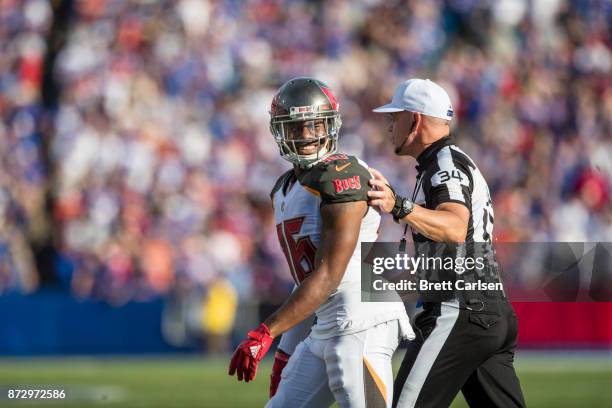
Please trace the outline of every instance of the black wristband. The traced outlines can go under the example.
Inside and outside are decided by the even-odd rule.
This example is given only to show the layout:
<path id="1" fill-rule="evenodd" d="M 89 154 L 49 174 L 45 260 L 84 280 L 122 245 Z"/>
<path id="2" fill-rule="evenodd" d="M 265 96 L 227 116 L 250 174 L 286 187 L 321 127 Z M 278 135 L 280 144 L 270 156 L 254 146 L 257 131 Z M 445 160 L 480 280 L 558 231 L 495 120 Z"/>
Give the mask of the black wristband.
<path id="1" fill-rule="evenodd" d="M 411 213 L 414 207 L 414 203 L 408 199 L 400 196 L 396 194 L 395 203 L 393 208 L 390 213 L 392 214 L 395 222 L 399 223 L 399 220 L 403 218 L 407 215 Z"/>
<path id="2" fill-rule="evenodd" d="M 403 217 L 399 217 L 399 215 L 402 209 L 402 205 L 405 198 L 401 196 L 396 194 L 395 197 L 395 202 L 393 207 L 390 213 L 394 218 L 394 219 L 398 218 L 402 218 Z"/>

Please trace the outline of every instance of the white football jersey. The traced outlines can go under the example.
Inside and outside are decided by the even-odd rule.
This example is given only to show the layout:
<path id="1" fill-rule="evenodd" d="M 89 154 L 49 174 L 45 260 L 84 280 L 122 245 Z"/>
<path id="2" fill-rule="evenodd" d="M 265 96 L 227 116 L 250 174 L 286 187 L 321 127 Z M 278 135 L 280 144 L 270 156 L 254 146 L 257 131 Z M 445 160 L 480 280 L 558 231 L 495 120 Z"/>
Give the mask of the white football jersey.
<path id="1" fill-rule="evenodd" d="M 289 264 L 289 268 L 297 286 L 314 270 L 316 253 L 320 242 L 322 222 L 320 208 L 323 204 L 367 200 L 368 182 L 372 177 L 366 164 L 358 158 L 337 153 L 313 168 L 303 171 L 297 178 L 292 169 L 279 178 L 272 193 L 276 227 L 280 244 Z M 381 215 L 372 207 L 368 207 L 368 211 L 362 219 L 358 241 L 339 286 L 316 312 L 317 319 L 311 333 L 314 338 L 330 338 L 334 336 L 362 331 L 383 322 L 398 319 L 402 328 L 402 337 L 412 338 L 413 335 L 404 306 L 401 302 L 383 302 L 361 303 L 361 242 L 374 242 L 377 238 Z"/>

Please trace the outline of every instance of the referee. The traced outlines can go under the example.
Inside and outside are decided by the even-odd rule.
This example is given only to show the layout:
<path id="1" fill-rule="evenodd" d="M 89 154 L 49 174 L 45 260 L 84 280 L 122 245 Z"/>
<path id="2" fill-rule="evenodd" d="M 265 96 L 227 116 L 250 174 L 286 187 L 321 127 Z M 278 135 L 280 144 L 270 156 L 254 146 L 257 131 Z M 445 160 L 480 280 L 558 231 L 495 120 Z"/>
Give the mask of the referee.
<path id="1" fill-rule="evenodd" d="M 448 407 L 460 389 L 470 407 L 525 407 L 525 401 L 513 366 L 514 352 L 517 340 L 517 318 L 503 291 L 464 291 L 452 290 L 434 295 L 422 292 L 423 310 L 416 316 L 414 324 L 418 339 L 410 342 L 394 385 L 393 406 L 402 408 L 415 407 Z M 449 132 L 453 111 L 449 97 L 445 90 L 431 80 L 411 79 L 398 86 L 391 102 L 373 111 L 388 114 L 390 121 L 389 129 L 397 156 L 413 156 L 418 161 L 416 186 L 410 199 L 397 195 L 380 172 L 371 169 L 375 178 L 371 181 L 373 191 L 369 192 L 370 205 L 379 207 L 381 211 L 392 214 L 396 221 L 410 228 L 415 244 L 452 243 L 464 243 L 463 247 L 486 245 L 492 249 L 493 210 L 487 183 L 473 161 L 455 143 Z"/>

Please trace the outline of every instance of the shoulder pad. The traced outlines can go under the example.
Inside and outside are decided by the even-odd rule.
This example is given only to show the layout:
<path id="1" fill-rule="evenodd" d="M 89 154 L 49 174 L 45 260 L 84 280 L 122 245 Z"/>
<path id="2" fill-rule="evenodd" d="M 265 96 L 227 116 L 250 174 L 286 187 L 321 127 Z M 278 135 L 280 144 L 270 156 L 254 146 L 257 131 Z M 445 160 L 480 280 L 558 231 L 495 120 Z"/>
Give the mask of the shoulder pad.
<path id="1" fill-rule="evenodd" d="M 372 177 L 366 165 L 356 157 L 343 154 L 335 154 L 308 170 L 301 173 L 298 177 L 298 179 L 302 185 L 319 193 L 321 197 L 322 203 L 337 203 L 355 201 L 367 201 L 367 193 L 370 189 L 368 182 Z"/>

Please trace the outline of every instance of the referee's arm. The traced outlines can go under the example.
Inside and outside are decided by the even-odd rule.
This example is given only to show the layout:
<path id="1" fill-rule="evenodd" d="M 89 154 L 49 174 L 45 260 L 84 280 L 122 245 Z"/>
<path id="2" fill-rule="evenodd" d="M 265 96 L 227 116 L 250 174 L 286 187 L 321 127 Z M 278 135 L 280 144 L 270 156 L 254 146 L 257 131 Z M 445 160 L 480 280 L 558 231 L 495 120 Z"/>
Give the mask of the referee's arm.
<path id="1" fill-rule="evenodd" d="M 460 243 L 465 241 L 467 234 L 469 218 L 469 210 L 465 205 L 454 202 L 445 202 L 436 206 L 435 210 L 431 210 L 415 204 L 412 212 L 401 219 L 400 222 L 410 225 L 412 228 L 433 241 L 438 242 Z M 394 206 L 395 202 L 395 195 L 389 187 L 388 181 L 380 172 L 374 169 L 369 169 L 375 178 L 370 180 L 370 184 L 374 189 L 368 192 L 368 196 L 370 200 L 369 204 L 377 207 L 386 213 L 390 213 Z"/>

